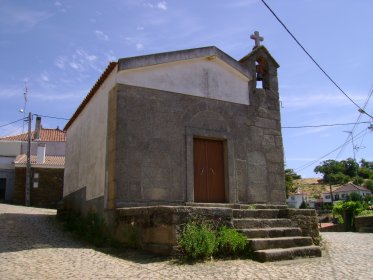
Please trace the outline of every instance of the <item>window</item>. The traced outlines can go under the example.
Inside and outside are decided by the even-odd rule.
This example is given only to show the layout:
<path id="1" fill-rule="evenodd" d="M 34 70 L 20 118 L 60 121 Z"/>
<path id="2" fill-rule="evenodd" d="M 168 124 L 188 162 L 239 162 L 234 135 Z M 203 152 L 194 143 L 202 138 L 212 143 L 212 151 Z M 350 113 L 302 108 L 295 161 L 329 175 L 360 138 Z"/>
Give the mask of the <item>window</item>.
<path id="1" fill-rule="evenodd" d="M 326 195 L 325 198 L 326 199 L 330 199 L 332 197 L 330 195 Z"/>

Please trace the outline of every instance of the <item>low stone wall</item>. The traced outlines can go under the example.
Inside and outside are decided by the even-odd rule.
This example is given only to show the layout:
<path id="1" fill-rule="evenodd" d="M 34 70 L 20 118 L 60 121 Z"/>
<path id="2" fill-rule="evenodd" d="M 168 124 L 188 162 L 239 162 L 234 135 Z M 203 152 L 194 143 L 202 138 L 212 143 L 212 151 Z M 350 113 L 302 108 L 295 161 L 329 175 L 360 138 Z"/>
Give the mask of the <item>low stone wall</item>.
<path id="1" fill-rule="evenodd" d="M 316 245 L 319 245 L 319 237 L 318 220 L 315 209 L 294 209 L 288 208 L 290 209 L 281 209 L 279 215 L 280 218 L 286 218 L 291 220 L 294 227 L 298 227 L 301 228 L 303 236 L 308 236 L 312 237 L 313 241 Z"/>
<path id="2" fill-rule="evenodd" d="M 373 216 L 368 216 L 364 217 L 355 217 L 355 222 L 354 220 L 356 232 L 373 232 Z"/>
<path id="3" fill-rule="evenodd" d="M 117 209 L 114 215 L 112 230 L 113 237 L 117 240 L 130 246 L 137 247 L 158 254 L 170 255 L 176 252 L 177 241 L 178 237 L 186 223 L 192 219 L 201 219 L 212 222 L 215 225 L 219 226 L 223 225 L 232 226 L 233 211 L 229 208 L 210 208 L 179 206 L 151 206 L 149 207 L 141 207 L 123 208 Z"/>

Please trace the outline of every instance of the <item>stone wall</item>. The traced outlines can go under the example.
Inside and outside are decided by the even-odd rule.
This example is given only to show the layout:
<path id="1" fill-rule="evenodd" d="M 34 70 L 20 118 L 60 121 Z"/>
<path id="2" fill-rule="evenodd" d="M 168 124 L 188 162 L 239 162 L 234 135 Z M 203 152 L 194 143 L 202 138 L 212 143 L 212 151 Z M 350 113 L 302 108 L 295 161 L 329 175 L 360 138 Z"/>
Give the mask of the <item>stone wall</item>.
<path id="1" fill-rule="evenodd" d="M 279 119 L 278 96 L 266 96 L 267 93 L 258 91 L 252 96 L 253 102 L 250 106 L 216 100 L 126 85 L 117 85 L 116 92 L 117 100 L 115 104 L 117 112 L 115 147 L 107 147 L 111 151 L 115 151 L 116 157 L 115 178 L 117 203 L 117 207 L 140 205 L 194 202 L 193 157 L 193 138 L 197 137 L 224 140 L 226 149 L 226 203 L 285 203 L 285 195 L 283 161 L 283 150 Z"/>
<path id="2" fill-rule="evenodd" d="M 180 206 L 154 206 L 152 207 L 137 207 L 116 209 L 115 214 L 114 222 L 111 227 L 112 233 L 115 239 L 129 246 L 138 247 L 154 253 L 168 255 L 176 252 L 177 241 L 178 237 L 186 223 L 191 219 L 208 221 L 217 226 L 225 225 L 232 226 L 232 209 L 228 208 L 207 208 Z"/>
<path id="3" fill-rule="evenodd" d="M 64 169 L 54 169 L 32 168 L 32 174 L 37 173 L 39 174 L 39 180 L 38 188 L 34 188 L 31 182 L 30 195 L 30 202 L 31 206 L 41 207 L 48 208 L 57 208 L 58 204 L 62 198 L 63 187 Z M 13 198 L 13 202 L 16 204 L 25 205 L 25 194 L 26 168 L 15 168 L 15 180 Z"/>
<path id="4" fill-rule="evenodd" d="M 319 243 L 319 237 L 318 220 L 316 212 L 314 209 L 292 209 L 281 209 L 279 213 L 279 218 L 286 218 L 291 220 L 294 227 L 298 227 L 301 228 L 303 236 L 311 236 L 313 240 L 316 245 L 320 244 Z"/>
<path id="5" fill-rule="evenodd" d="M 355 224 L 355 230 L 358 232 L 373 232 L 373 216 L 368 216 L 364 217 L 355 217 L 354 226 Z"/>

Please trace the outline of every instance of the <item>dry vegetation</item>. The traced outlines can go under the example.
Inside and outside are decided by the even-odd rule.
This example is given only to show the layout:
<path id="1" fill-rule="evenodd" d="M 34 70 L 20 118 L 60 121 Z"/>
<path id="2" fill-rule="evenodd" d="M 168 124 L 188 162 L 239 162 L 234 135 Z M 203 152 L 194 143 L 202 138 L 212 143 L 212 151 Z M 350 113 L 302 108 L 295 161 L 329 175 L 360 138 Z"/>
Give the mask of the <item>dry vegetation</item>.
<path id="1" fill-rule="evenodd" d="M 329 192 L 329 185 L 322 184 L 322 180 L 319 178 L 303 178 L 305 179 L 300 179 L 294 180 L 294 186 L 303 190 L 303 192 L 309 194 L 314 197 L 317 198 L 321 198 L 323 192 Z M 333 191 L 341 185 L 333 185 L 332 187 Z"/>

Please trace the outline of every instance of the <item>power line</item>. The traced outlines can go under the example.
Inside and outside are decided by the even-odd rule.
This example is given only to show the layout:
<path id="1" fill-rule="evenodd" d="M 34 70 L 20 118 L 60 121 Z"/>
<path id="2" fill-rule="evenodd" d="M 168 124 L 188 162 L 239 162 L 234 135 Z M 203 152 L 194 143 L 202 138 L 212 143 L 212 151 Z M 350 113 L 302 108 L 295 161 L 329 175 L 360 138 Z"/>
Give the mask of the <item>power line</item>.
<path id="1" fill-rule="evenodd" d="M 20 121 L 24 120 L 24 118 L 18 120 L 2 125 L 0 125 L 0 128 L 3 127 L 7 126 Z"/>
<path id="2" fill-rule="evenodd" d="M 303 170 L 311 166 L 324 158 L 328 156 L 339 149 L 347 143 L 344 143 L 326 154 L 317 159 L 303 165 L 299 167 L 294 169 L 294 170 L 298 172 Z M 369 128 L 367 128 L 361 131 L 355 136 L 355 140 L 360 139 L 360 138 L 365 136 L 368 132 L 369 134 Z M 352 141 L 350 140 L 347 142 L 349 143 Z M 364 135 L 361 135 L 362 134 Z"/>
<path id="3" fill-rule="evenodd" d="M 70 119 L 60 117 L 50 116 L 43 115 L 37 114 L 33 114 L 33 115 L 42 117 L 55 119 L 66 120 L 68 121 Z"/>
<path id="4" fill-rule="evenodd" d="M 319 64 L 310 54 L 296 38 L 292 33 L 281 20 L 275 13 L 268 5 L 264 0 L 261 0 L 262 2 L 268 9 L 278 21 L 285 29 L 295 41 L 315 64 L 325 75 L 339 90 L 346 97 L 358 108 L 359 112 L 363 113 L 367 115 L 371 118 L 373 119 L 373 116 L 372 116 L 366 112 L 344 91 L 342 89 L 326 72 Z"/>
<path id="5" fill-rule="evenodd" d="M 297 128 L 313 128 L 324 127 L 341 126 L 349 125 L 362 124 L 369 124 L 372 122 L 357 122 L 359 123 L 353 122 L 355 123 L 341 123 L 329 124 L 313 125 L 295 126 L 283 126 L 282 128 L 290 129 Z"/>
<path id="6" fill-rule="evenodd" d="M 337 160 L 343 151 L 345 147 L 349 142 L 348 142 L 352 137 L 354 132 L 357 127 L 357 125 L 362 117 L 362 112 L 359 112 L 359 114 L 354 126 L 351 131 L 352 133 L 347 136 L 345 143 L 341 148 L 336 157 Z M 365 109 L 368 104 L 373 92 L 373 85 L 372 85 L 369 93 L 364 103 L 363 107 L 364 111 Z"/>

